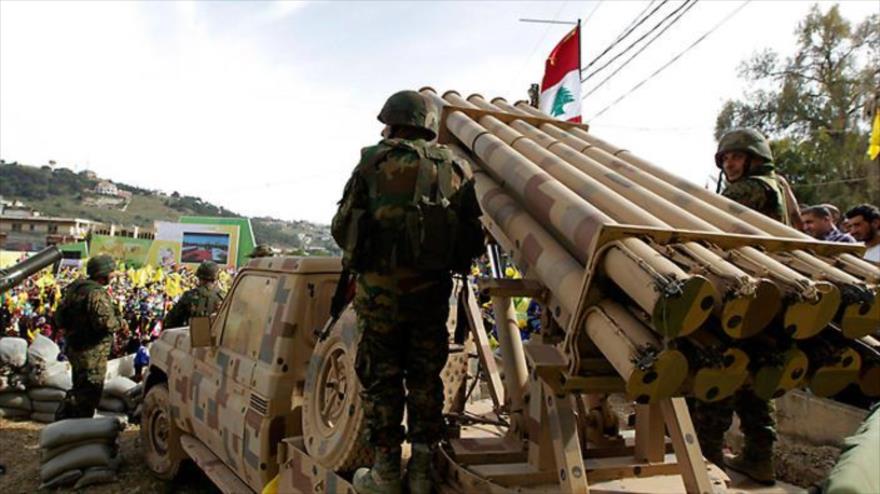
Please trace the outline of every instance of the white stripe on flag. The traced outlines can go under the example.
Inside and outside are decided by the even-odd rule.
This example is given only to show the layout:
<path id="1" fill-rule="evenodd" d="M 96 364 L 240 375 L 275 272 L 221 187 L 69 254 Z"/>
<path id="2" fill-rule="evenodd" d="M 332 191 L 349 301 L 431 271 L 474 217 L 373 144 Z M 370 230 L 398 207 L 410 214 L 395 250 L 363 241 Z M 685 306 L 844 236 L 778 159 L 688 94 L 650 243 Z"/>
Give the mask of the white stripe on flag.
<path id="1" fill-rule="evenodd" d="M 555 85 L 542 92 L 540 96 L 539 105 L 541 111 L 555 118 L 566 121 L 581 115 L 581 84 L 579 71 L 575 69 L 569 72 Z"/>

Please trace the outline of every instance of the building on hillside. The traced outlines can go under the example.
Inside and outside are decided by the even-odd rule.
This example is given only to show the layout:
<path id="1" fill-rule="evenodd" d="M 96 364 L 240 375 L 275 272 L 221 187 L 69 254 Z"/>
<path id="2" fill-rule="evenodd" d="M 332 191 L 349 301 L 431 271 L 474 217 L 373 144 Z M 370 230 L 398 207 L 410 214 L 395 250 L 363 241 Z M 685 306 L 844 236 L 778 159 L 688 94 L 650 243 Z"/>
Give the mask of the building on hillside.
<path id="1" fill-rule="evenodd" d="M 81 241 L 85 239 L 91 230 L 101 225 L 100 223 L 80 218 L 67 218 L 32 215 L 28 216 L 8 215 L 4 213 L 0 217 L 0 248 L 5 250 L 26 251 L 36 251 L 52 245 Z"/>
<path id="2" fill-rule="evenodd" d="M 100 181 L 95 187 L 95 193 L 100 195 L 115 196 L 119 196 L 119 190 L 116 185 L 109 181 Z"/>
<path id="3" fill-rule="evenodd" d="M 98 178 L 96 173 L 90 170 L 84 170 L 80 172 L 79 171 L 79 175 L 87 179 L 92 180 L 97 180 Z"/>

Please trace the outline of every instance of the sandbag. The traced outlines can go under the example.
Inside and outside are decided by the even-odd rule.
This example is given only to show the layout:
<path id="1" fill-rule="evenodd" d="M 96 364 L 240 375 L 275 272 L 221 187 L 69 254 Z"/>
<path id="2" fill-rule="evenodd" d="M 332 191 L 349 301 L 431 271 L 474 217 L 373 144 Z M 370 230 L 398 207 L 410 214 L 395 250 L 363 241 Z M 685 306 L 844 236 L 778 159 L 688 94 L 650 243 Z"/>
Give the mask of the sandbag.
<path id="1" fill-rule="evenodd" d="M 36 336 L 27 350 L 27 364 L 32 367 L 47 367 L 56 362 L 60 353 L 60 349 L 56 343 L 43 335 L 40 334 Z"/>
<path id="2" fill-rule="evenodd" d="M 24 391 L 27 389 L 26 384 L 26 379 L 24 375 L 11 371 L 11 369 L 7 367 L 8 368 L 0 368 L 0 393 L 4 392 L 19 391 Z"/>
<path id="3" fill-rule="evenodd" d="M 44 401 L 62 401 L 66 396 L 66 391 L 57 388 L 41 387 L 28 389 L 27 393 L 31 400 Z"/>
<path id="4" fill-rule="evenodd" d="M 40 470 L 40 479 L 45 482 L 69 470 L 82 469 L 90 467 L 108 467 L 115 466 L 116 462 L 113 461 L 115 454 L 114 449 L 105 444 L 88 444 L 77 448 L 70 450 L 55 457 L 41 465 Z"/>
<path id="5" fill-rule="evenodd" d="M 104 410 L 98 410 L 96 413 L 96 417 L 107 418 L 111 418 L 118 421 L 121 429 L 125 429 L 129 422 L 129 416 L 125 413 L 108 411 Z"/>
<path id="6" fill-rule="evenodd" d="M 31 411 L 14 408 L 10 408 L 0 407 L 0 418 L 13 419 L 25 419 L 30 417 Z"/>
<path id="7" fill-rule="evenodd" d="M 17 409 L 31 411 L 32 409 L 31 401 L 27 394 L 23 392 L 8 392 L 6 393 L 0 393 L 0 407 L 9 408 L 15 408 Z"/>
<path id="8" fill-rule="evenodd" d="M 88 444 L 105 444 L 112 448 L 116 448 L 116 438 L 112 439 L 90 439 L 69 444 L 62 445 L 51 449 L 40 449 L 41 458 L 41 462 L 44 463 L 52 459 L 61 454 Z"/>
<path id="9" fill-rule="evenodd" d="M 56 362 L 50 366 L 37 372 L 32 372 L 29 377 L 31 386 L 44 387 L 49 387 L 59 389 L 66 391 L 72 389 L 72 371 L 69 362 Z"/>
<path id="10" fill-rule="evenodd" d="M 104 383 L 103 394 L 124 400 L 128 397 L 128 392 L 139 385 L 132 380 L 125 377 L 116 377 L 109 380 Z"/>
<path id="11" fill-rule="evenodd" d="M 92 485 L 107 483 L 116 482 L 117 478 L 115 470 L 101 467 L 93 467 L 86 469 L 81 478 L 74 484 L 74 489 L 77 490 Z"/>
<path id="12" fill-rule="evenodd" d="M 30 417 L 32 421 L 48 424 L 55 422 L 55 413 L 49 413 L 33 412 Z"/>
<path id="13" fill-rule="evenodd" d="M 39 487 L 40 490 L 58 487 L 70 484 L 79 479 L 83 474 L 82 470 L 77 469 L 64 472 L 56 477 L 42 483 Z"/>
<path id="14" fill-rule="evenodd" d="M 54 415 L 61 403 L 60 401 L 46 401 L 32 400 L 31 403 L 33 412 L 38 413 L 50 414 Z"/>
<path id="15" fill-rule="evenodd" d="M 92 439 L 115 439 L 121 429 L 120 425 L 114 418 L 78 418 L 59 421 L 43 429 L 40 436 L 40 448 L 51 449 L 58 446 Z"/>
<path id="16" fill-rule="evenodd" d="M 126 411 L 126 405 L 124 401 L 118 398 L 110 397 L 105 396 L 101 398 L 98 407 L 99 410 L 109 411 L 111 412 L 122 413 Z"/>
<path id="17" fill-rule="evenodd" d="M 25 339 L 18 337 L 0 337 L 0 365 L 4 365 L 12 367 L 23 367 L 27 360 L 27 355 L 28 345 Z"/>
<path id="18" fill-rule="evenodd" d="M 114 359 L 108 360 L 107 365 L 107 371 L 105 375 L 105 381 L 111 380 L 117 377 L 124 377 L 128 378 L 133 377 L 135 373 L 134 364 L 134 360 L 135 354 L 131 354 Z"/>

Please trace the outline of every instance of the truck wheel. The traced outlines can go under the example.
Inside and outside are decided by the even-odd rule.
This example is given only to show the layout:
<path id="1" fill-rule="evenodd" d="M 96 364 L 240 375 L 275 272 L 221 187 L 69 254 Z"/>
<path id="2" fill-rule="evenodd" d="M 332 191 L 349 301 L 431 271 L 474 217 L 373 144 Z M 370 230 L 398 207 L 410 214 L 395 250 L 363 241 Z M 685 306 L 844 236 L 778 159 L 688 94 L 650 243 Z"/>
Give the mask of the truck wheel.
<path id="1" fill-rule="evenodd" d="M 325 467 L 333 471 L 346 472 L 371 464 L 373 454 L 363 435 L 364 413 L 360 394 L 362 389 L 354 367 L 357 346 L 356 325 L 353 313 L 350 309 L 343 315 L 327 338 L 316 344 L 307 371 L 303 400 L 303 432 L 307 452 Z"/>
<path id="2" fill-rule="evenodd" d="M 154 385 L 149 391 L 144 398 L 141 422 L 141 441 L 147 465 L 154 475 L 164 480 L 171 480 L 177 476 L 181 463 L 186 457 L 180 442 L 180 431 L 175 424 L 170 413 L 170 406 L 169 393 L 166 383 Z"/>

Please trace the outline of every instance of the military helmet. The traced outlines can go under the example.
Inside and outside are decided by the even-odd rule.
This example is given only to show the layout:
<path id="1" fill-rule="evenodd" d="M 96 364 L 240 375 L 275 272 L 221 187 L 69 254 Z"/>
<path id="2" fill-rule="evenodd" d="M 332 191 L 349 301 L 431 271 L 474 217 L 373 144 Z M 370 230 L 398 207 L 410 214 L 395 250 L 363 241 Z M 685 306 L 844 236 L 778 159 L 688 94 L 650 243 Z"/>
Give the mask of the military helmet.
<path id="1" fill-rule="evenodd" d="M 249 257 L 253 258 L 264 257 L 271 257 L 273 254 L 271 249 L 268 245 L 264 244 L 258 244 L 251 253 Z"/>
<path id="2" fill-rule="evenodd" d="M 436 137 L 438 129 L 438 113 L 433 102 L 418 92 L 410 90 L 404 90 L 396 93 L 389 97 L 378 116 L 379 121 L 390 126 L 404 126 L 422 129 L 432 134 L 429 140 Z"/>
<path id="3" fill-rule="evenodd" d="M 744 151 L 763 158 L 768 162 L 772 162 L 773 158 L 769 143 L 765 136 L 757 130 L 753 128 L 739 128 L 727 132 L 720 139 L 715 157 L 716 166 L 722 168 L 722 162 L 723 154 L 730 151 Z"/>
<path id="4" fill-rule="evenodd" d="M 89 259 L 87 263 L 87 273 L 89 278 L 94 279 L 101 277 L 109 276 L 114 271 L 116 266 L 113 258 L 108 255 L 99 255 Z"/>
<path id="5" fill-rule="evenodd" d="M 202 280 L 214 281 L 218 278 L 219 270 L 219 266 L 215 263 L 211 261 L 203 261 L 198 267 L 196 271 L 196 277 Z"/>

